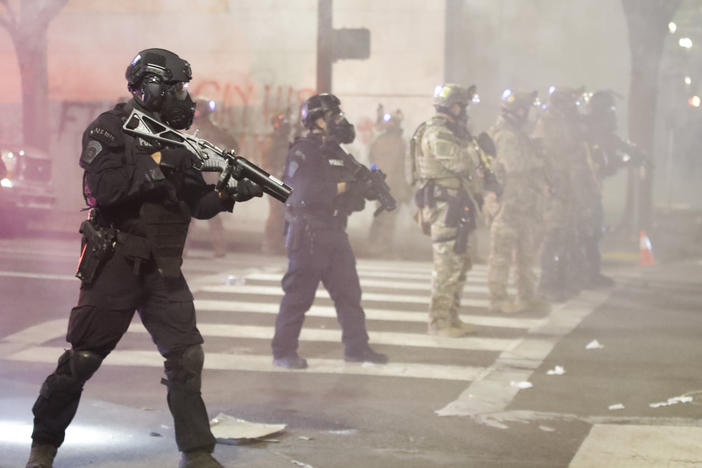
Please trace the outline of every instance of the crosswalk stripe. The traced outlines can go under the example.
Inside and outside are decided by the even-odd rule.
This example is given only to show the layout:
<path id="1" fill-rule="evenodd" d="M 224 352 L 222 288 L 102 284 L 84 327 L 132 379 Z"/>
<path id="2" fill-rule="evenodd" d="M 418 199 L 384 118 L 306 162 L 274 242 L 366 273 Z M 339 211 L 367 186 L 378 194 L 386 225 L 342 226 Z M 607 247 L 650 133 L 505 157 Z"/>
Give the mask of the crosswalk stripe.
<path id="1" fill-rule="evenodd" d="M 339 374 L 373 376 L 416 378 L 461 381 L 471 381 L 477 378 L 485 369 L 481 367 L 407 363 L 390 363 L 383 365 L 376 365 L 364 363 L 347 363 L 343 360 L 315 358 L 308 359 L 308 369 L 294 371 L 273 367 L 271 355 L 241 355 L 207 352 L 205 358 L 205 370 L 228 370 L 266 372 L 294 372 L 320 374 Z M 103 365 L 126 366 L 163 367 L 163 358 L 156 351 L 136 350 L 115 350 L 103 361 Z M 35 346 L 9 355 L 5 359 L 24 362 L 37 362 L 54 364 L 64 350 L 60 347 Z"/>
<path id="2" fill-rule="evenodd" d="M 431 278 L 427 278 L 421 282 L 395 281 L 384 279 L 372 279 L 360 276 L 360 284 L 362 288 L 375 288 L 412 291 L 423 290 L 427 292 L 432 290 Z M 282 278 L 283 274 L 265 273 L 254 273 L 246 276 L 246 280 L 263 281 L 274 283 L 279 283 Z M 488 290 L 484 281 L 476 285 L 473 284 L 469 281 L 463 288 L 463 293 L 480 292 L 484 293 Z M 388 274 L 383 277 L 388 279 Z"/>
<path id="3" fill-rule="evenodd" d="M 399 271 L 393 271 L 389 270 L 385 271 L 366 271 L 359 268 L 358 273 L 361 278 L 386 278 L 391 277 L 407 281 L 426 282 L 431 281 L 432 273 L 430 270 L 425 273 L 410 273 Z M 467 282 L 469 283 L 473 282 L 477 283 L 487 281 L 487 272 L 476 273 L 471 271 L 467 275 Z"/>
<path id="4" fill-rule="evenodd" d="M 261 295 L 282 296 L 283 292 L 280 286 L 237 285 L 216 285 L 214 286 L 204 286 L 199 290 L 203 292 L 222 293 L 249 295 Z M 429 295 L 424 295 L 420 296 L 416 295 L 391 294 L 368 292 L 364 292 L 362 296 L 363 301 L 374 301 L 396 303 L 404 303 L 423 304 L 428 306 L 430 299 Z M 489 303 L 488 299 L 478 299 L 464 296 L 461 302 L 461 305 L 475 307 L 488 307 Z M 330 298 L 328 291 L 321 289 L 316 292 L 316 297 Z"/>
<path id="5" fill-rule="evenodd" d="M 0 271 L 0 277 L 9 277 L 29 279 L 57 280 L 78 281 L 78 279 L 74 275 L 60 274 L 35 273 L 29 272 L 4 271 Z"/>
<path id="6" fill-rule="evenodd" d="M 431 273 L 432 269 L 432 262 L 416 262 L 394 261 L 383 261 L 361 260 L 357 262 L 357 267 L 358 271 L 397 271 L 417 273 Z M 471 272 L 487 272 L 487 265 L 483 264 L 472 265 Z"/>
<path id="7" fill-rule="evenodd" d="M 253 302 L 226 300 L 195 299 L 195 305 L 197 312 L 224 312 L 247 313 L 278 314 L 280 304 L 272 302 Z M 470 314 L 462 314 L 460 319 L 479 326 L 524 329 L 529 329 L 542 325 L 546 319 L 534 319 Z M 409 322 L 427 322 L 427 312 L 409 312 L 405 311 L 370 308 L 364 308 L 367 320 Z M 331 318 L 336 317 L 336 312 L 333 306 L 314 305 L 306 314 L 307 316 Z"/>
<path id="8" fill-rule="evenodd" d="M 410 347 L 417 347 L 488 351 L 503 351 L 512 348 L 518 340 L 501 338 L 468 337 L 454 338 L 438 337 L 425 334 L 376 331 L 368 331 L 372 344 L 390 345 Z M 216 337 L 266 339 L 271 340 L 274 334 L 274 327 L 268 326 L 242 325 L 213 323 L 198 323 L 197 327 L 204 336 Z M 341 330 L 335 329 L 302 328 L 300 340 L 307 342 L 333 342 L 337 343 L 341 341 Z M 146 333 L 146 329 L 141 324 L 135 323 L 129 326 L 129 332 L 136 333 Z"/>

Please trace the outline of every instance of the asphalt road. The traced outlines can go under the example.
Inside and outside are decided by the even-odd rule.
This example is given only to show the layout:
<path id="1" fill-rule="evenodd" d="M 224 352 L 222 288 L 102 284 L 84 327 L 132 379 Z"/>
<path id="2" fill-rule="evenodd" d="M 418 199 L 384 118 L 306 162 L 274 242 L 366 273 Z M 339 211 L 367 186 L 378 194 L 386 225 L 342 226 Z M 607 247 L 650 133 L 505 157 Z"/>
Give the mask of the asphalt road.
<path id="1" fill-rule="evenodd" d="M 463 319 L 479 325 L 474 338 L 434 339 L 425 334 L 430 265 L 422 262 L 358 260 L 372 345 L 392 358 L 388 366 L 345 364 L 330 300 L 321 291 L 305 323 L 300 352 L 311 361 L 307 371 L 282 371 L 271 366 L 270 343 L 286 259 L 239 252 L 214 260 L 206 250 L 190 250 L 184 269 L 196 299 L 200 328 L 207 341 L 203 393 L 211 417 L 223 413 L 254 422 L 287 424 L 285 430 L 261 440 L 220 443 L 215 453 L 226 467 L 497 467 L 702 466 L 701 427 L 702 380 L 700 376 L 702 321 L 702 264 L 698 259 L 646 268 L 623 265 L 608 267 L 618 286 L 606 291 L 588 291 L 545 315 L 495 316 L 486 310 L 485 266 L 476 265 L 464 295 Z M 68 312 L 77 298 L 78 282 L 73 279 L 78 239 L 67 237 L 59 239 L 0 239 L 0 467 L 23 467 L 30 446 L 31 406 L 43 380 L 66 345 L 63 339 Z M 161 359 L 137 318 L 122 342 L 86 386 L 79 411 L 55 462 L 55 468 L 160 467 L 177 466 L 178 457 L 161 379 Z"/>

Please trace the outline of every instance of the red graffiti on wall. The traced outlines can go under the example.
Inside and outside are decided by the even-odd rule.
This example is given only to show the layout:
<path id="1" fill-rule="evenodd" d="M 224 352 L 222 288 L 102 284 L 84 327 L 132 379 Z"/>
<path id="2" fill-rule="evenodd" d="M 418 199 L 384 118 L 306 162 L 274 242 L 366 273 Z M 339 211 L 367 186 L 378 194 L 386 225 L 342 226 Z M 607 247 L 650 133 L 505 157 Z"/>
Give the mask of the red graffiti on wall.
<path id="1" fill-rule="evenodd" d="M 273 86 L 266 84 L 259 86 L 253 83 L 242 85 L 231 83 L 222 83 L 216 80 L 207 80 L 198 82 L 191 89 L 191 94 L 196 97 L 202 97 L 217 100 L 223 110 L 222 118 L 228 121 L 229 125 L 241 128 L 251 127 L 251 107 L 260 107 L 262 122 L 267 124 L 273 114 L 283 111 L 289 110 L 294 113 L 305 100 L 317 92 L 311 88 L 298 88 L 282 85 Z"/>

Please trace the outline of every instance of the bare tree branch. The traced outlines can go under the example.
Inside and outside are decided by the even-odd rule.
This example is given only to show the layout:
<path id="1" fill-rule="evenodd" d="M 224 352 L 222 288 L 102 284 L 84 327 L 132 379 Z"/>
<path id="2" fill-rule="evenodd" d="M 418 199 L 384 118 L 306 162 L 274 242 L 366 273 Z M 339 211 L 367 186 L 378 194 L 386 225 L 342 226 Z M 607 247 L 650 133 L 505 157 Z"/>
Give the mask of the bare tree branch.
<path id="1" fill-rule="evenodd" d="M 43 24 L 48 24 L 61 10 L 66 4 L 69 0 L 53 0 L 48 2 L 48 4 L 41 8 L 38 14 L 38 21 Z M 6 0 L 0 0 L 1 1 L 8 1 Z"/>
<path id="2" fill-rule="evenodd" d="M 6 28 L 10 34 L 14 34 L 17 28 L 17 17 L 15 13 L 8 0 L 0 0 L 0 5 L 4 6 L 6 11 L 7 11 L 7 15 L 0 16 L 0 25 Z"/>

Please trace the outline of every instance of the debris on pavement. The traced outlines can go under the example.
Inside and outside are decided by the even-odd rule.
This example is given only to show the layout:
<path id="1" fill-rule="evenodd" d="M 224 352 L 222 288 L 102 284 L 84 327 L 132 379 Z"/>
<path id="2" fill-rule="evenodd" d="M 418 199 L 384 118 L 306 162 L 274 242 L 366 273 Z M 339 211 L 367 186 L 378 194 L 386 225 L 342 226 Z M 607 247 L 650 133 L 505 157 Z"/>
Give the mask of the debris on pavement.
<path id="1" fill-rule="evenodd" d="M 624 409 L 625 407 L 624 405 L 620 403 L 616 403 L 609 406 L 608 407 L 609 410 L 617 410 Z"/>
<path id="2" fill-rule="evenodd" d="M 510 386 L 515 387 L 521 389 L 525 389 L 532 388 L 533 386 L 532 382 L 526 381 L 510 381 Z"/>
<path id="3" fill-rule="evenodd" d="M 588 350 L 597 349 L 602 349 L 605 347 L 599 343 L 597 339 L 595 339 L 586 345 L 586 349 Z"/>
<path id="4" fill-rule="evenodd" d="M 652 408 L 656 408 L 674 405 L 680 403 L 688 403 L 693 401 L 693 396 L 680 395 L 682 396 L 678 396 L 670 398 L 667 401 L 652 403 L 648 405 Z"/>
<path id="5" fill-rule="evenodd" d="M 552 369 L 547 371 L 547 375 L 561 375 L 565 374 L 565 371 L 563 367 L 558 365 L 557 365 Z"/>
<path id="6" fill-rule="evenodd" d="M 210 427 L 215 438 L 222 443 L 235 443 L 239 441 L 258 439 L 283 431 L 287 425 L 285 424 L 267 424 L 251 422 L 222 413 L 220 413 L 210 421 Z"/>
<path id="7" fill-rule="evenodd" d="M 299 460 L 291 460 L 291 463 L 295 465 L 299 466 L 303 468 L 314 468 L 314 467 L 306 463 L 298 461 Z"/>
<path id="8" fill-rule="evenodd" d="M 555 430 L 556 429 L 549 426 L 542 425 L 538 425 L 539 429 L 545 432 L 554 432 Z"/>

